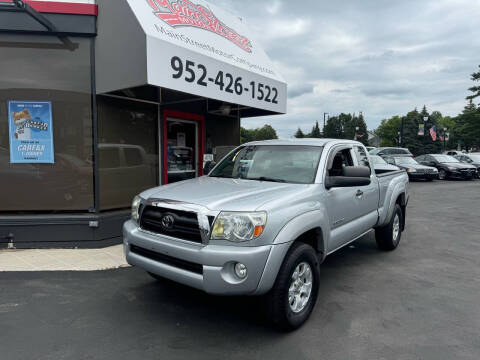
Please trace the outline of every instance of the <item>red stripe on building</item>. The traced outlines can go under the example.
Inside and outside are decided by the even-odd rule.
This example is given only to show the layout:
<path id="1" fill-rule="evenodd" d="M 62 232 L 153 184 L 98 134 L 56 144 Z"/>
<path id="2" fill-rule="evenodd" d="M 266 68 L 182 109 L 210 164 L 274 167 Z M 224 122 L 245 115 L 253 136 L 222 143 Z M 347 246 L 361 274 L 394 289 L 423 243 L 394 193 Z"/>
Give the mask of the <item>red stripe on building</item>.
<path id="1" fill-rule="evenodd" d="M 98 5 L 94 4 L 70 3 L 66 2 L 54 1 L 45 1 L 29 0 L 25 0 L 30 6 L 39 12 L 46 13 L 76 14 L 79 15 L 91 15 L 98 16 Z M 0 3 L 5 2 L 12 2 L 12 0 L 1 0 Z"/>

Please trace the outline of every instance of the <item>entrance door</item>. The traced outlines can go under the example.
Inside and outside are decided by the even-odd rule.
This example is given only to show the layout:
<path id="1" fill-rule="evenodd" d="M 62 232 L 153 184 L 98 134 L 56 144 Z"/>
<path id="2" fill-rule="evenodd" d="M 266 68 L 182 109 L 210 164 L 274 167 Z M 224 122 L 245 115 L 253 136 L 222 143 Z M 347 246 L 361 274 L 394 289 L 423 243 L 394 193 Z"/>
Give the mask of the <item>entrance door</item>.
<path id="1" fill-rule="evenodd" d="M 185 116 L 171 117 L 167 115 L 164 119 L 164 163 L 165 183 L 170 183 L 190 179 L 203 175 L 203 169 L 201 168 L 203 161 L 203 118 L 184 114 Z"/>

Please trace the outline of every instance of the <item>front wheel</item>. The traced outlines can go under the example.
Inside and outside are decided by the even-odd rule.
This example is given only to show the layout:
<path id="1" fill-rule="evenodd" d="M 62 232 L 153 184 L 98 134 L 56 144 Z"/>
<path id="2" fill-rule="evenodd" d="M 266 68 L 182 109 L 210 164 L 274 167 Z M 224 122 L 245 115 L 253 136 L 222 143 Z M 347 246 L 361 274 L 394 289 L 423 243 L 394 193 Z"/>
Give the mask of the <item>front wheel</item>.
<path id="1" fill-rule="evenodd" d="M 391 251 L 397 248 L 401 238 L 403 218 L 403 213 L 400 205 L 396 204 L 390 222 L 386 225 L 375 230 L 375 236 L 377 245 L 380 250 L 387 251 Z"/>
<path id="2" fill-rule="evenodd" d="M 272 322 L 279 328 L 283 330 L 293 330 L 301 326 L 309 317 L 316 303 L 319 286 L 319 264 L 316 252 L 312 247 L 303 243 L 295 242 L 289 250 L 280 269 L 273 287 L 266 297 L 267 314 Z"/>
<path id="3" fill-rule="evenodd" d="M 438 173 L 439 180 L 445 180 L 447 178 L 447 174 L 445 170 L 441 169 L 440 171 L 439 169 L 439 175 Z"/>

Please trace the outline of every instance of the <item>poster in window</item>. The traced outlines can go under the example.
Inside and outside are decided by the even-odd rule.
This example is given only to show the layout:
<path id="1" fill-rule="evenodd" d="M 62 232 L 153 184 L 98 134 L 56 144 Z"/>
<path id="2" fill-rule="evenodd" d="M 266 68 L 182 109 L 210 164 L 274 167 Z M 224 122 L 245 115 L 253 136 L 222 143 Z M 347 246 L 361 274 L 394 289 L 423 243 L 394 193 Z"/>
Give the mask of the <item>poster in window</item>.
<path id="1" fill-rule="evenodd" d="M 10 149 L 10 163 L 54 163 L 54 151 L 52 121 L 52 104 L 48 101 L 8 101 L 9 121 Z"/>

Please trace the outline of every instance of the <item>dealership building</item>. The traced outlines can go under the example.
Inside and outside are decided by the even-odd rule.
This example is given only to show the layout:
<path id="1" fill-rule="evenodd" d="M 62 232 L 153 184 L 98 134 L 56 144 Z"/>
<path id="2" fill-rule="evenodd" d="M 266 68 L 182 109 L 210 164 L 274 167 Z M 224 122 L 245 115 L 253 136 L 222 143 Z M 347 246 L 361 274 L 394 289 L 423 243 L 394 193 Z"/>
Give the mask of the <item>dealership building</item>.
<path id="1" fill-rule="evenodd" d="M 122 224 L 128 216 L 132 198 L 145 189 L 203 175 L 205 162 L 219 159 L 240 141 L 240 118 L 286 113 L 287 85 L 242 19 L 202 0 L 98 0 L 42 1 L 0 0 L 0 247 L 98 247 L 120 242 Z"/>

